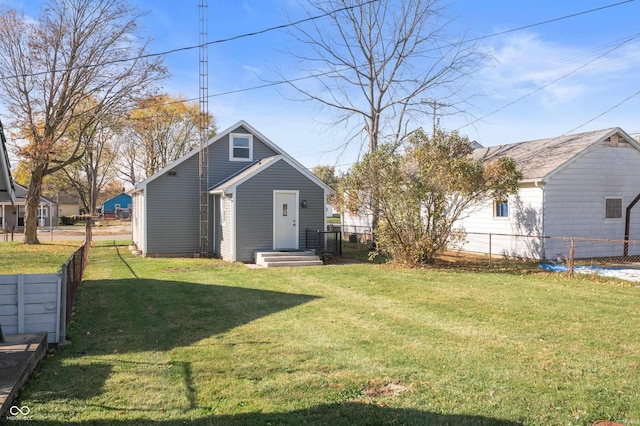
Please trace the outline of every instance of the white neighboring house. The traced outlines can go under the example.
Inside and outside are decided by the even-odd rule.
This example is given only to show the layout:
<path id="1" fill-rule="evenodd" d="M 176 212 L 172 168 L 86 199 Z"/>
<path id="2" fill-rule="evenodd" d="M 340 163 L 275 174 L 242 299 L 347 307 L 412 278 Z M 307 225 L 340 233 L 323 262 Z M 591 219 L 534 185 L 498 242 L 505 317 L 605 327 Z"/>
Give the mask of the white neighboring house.
<path id="1" fill-rule="evenodd" d="M 640 144 L 620 128 L 611 128 L 601 130 L 546 139 L 475 149 L 474 157 L 489 162 L 505 155 L 513 158 L 524 176 L 517 193 L 506 200 L 495 200 L 469 212 L 466 217 L 458 222 L 467 232 L 467 243 L 463 250 L 484 253 L 494 253 L 538 259 L 554 259 L 559 256 L 568 256 L 568 244 L 564 240 L 543 237 L 579 237 L 601 239 L 623 240 L 625 236 L 625 225 L 629 226 L 631 240 L 640 239 L 640 203 L 629 211 L 629 220 L 626 224 L 627 210 L 640 194 Z M 609 244 L 598 249 L 598 256 L 622 256 L 624 244 Z M 592 257 L 587 247 L 576 246 L 575 257 Z M 628 254 L 638 254 L 638 247 L 630 246 Z M 529 239 L 513 235 L 527 235 Z"/>
<path id="2" fill-rule="evenodd" d="M 495 200 L 468 210 L 465 217 L 456 222 L 456 226 L 462 226 L 467 233 L 467 242 L 463 249 L 470 252 L 499 254 L 538 259 L 554 259 L 559 256 L 568 257 L 568 241 L 546 237 L 564 237 L 624 240 L 627 208 L 640 196 L 640 143 L 618 127 L 589 132 L 498 146 L 476 148 L 473 154 L 475 158 L 490 162 L 504 156 L 512 157 L 524 176 L 517 193 L 504 200 Z M 343 232 L 347 235 L 353 231 L 365 238 L 371 231 L 371 217 L 362 213 L 346 212 L 342 215 Z M 640 202 L 629 211 L 629 239 L 640 240 Z M 598 248 L 598 256 L 619 256 L 623 254 L 624 244 L 607 244 Z M 591 250 L 577 245 L 574 257 L 592 257 Z M 640 255 L 640 247 L 632 244 L 629 248 L 629 255 Z"/>

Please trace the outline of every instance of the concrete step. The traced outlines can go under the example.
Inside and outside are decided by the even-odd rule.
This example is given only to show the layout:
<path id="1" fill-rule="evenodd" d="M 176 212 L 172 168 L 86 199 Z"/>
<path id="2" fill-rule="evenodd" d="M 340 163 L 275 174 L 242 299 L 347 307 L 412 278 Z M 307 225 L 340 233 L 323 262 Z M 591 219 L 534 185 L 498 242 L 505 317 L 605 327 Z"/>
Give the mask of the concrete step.
<path id="1" fill-rule="evenodd" d="M 290 256 L 269 256 L 261 257 L 260 262 L 276 262 L 285 260 L 288 261 L 307 261 L 312 260 L 319 259 L 318 256 L 311 256 L 307 255 L 301 256 Z"/>
<path id="2" fill-rule="evenodd" d="M 323 264 L 319 257 L 312 251 L 292 251 L 288 252 L 284 251 L 271 251 L 269 252 L 256 252 L 255 257 L 256 264 L 265 267 L 288 266 L 318 266 Z"/>
<path id="3" fill-rule="evenodd" d="M 255 253 L 256 259 L 264 257 L 278 257 L 299 256 L 315 256 L 315 252 L 310 250 L 309 251 L 305 251 L 299 250 L 301 251 L 263 251 Z"/>
<path id="4" fill-rule="evenodd" d="M 286 260 L 280 261 L 265 262 L 261 264 L 266 267 L 282 267 L 286 266 L 290 267 L 313 266 L 323 266 L 323 261 L 319 260 L 295 261 L 290 261 Z"/>

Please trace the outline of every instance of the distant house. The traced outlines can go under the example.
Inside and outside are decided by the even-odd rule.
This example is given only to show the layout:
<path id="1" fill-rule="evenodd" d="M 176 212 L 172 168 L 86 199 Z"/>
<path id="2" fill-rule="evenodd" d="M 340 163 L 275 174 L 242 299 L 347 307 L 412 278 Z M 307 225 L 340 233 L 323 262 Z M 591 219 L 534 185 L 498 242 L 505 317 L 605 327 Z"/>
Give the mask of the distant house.
<path id="1" fill-rule="evenodd" d="M 543 237 L 581 237 L 599 239 L 624 240 L 627 225 L 632 239 L 640 239 L 640 204 L 629 212 L 629 221 L 626 220 L 627 210 L 640 195 L 640 144 L 620 128 L 610 128 L 601 130 L 546 139 L 475 149 L 474 157 L 489 163 L 503 156 L 512 157 L 524 175 L 517 193 L 503 200 L 494 200 L 468 212 L 468 216 L 458 222 L 468 234 L 465 250 L 484 253 L 498 253 L 540 259 L 568 256 L 568 243 L 559 239 Z M 624 244 L 609 244 L 599 249 L 598 256 L 620 256 L 623 252 Z M 594 257 L 579 245 L 575 250 L 575 257 Z"/>
<path id="2" fill-rule="evenodd" d="M 15 203 L 8 201 L 0 201 L 0 226 L 4 229 L 11 229 L 14 227 L 19 230 L 23 229 L 24 225 L 25 210 L 26 202 L 27 188 L 21 185 L 14 183 L 15 193 Z M 38 227 L 45 227 L 56 226 L 58 220 L 56 204 L 50 199 L 41 195 L 38 210 Z"/>
<path id="3" fill-rule="evenodd" d="M 80 201 L 78 196 L 76 195 L 65 193 L 58 193 L 51 198 L 56 201 L 55 202 L 57 206 L 57 212 L 58 217 L 69 217 L 76 216 L 80 214 Z"/>
<path id="4" fill-rule="evenodd" d="M 206 148 L 207 159 L 206 194 L 204 204 L 200 188 L 199 165 L 199 150 L 192 151 L 137 185 L 133 191 L 133 241 L 145 256 L 192 256 L 202 253 L 202 230 L 206 230 L 206 253 L 231 261 L 255 261 L 258 251 L 288 251 L 306 249 L 307 231 L 326 230 L 325 207 L 330 188 L 266 137 L 242 120 L 208 141 Z M 205 223 L 201 223 L 201 206 L 209 213 Z"/>
<path id="5" fill-rule="evenodd" d="M 10 170 L 10 163 L 6 146 L 6 141 L 3 127 L 0 121 L 0 202 L 12 204 L 15 202 L 15 189 Z"/>
<path id="6" fill-rule="evenodd" d="M 132 205 L 132 196 L 127 193 L 123 192 L 105 201 L 102 206 L 102 214 L 103 218 L 129 218 L 131 213 Z"/>

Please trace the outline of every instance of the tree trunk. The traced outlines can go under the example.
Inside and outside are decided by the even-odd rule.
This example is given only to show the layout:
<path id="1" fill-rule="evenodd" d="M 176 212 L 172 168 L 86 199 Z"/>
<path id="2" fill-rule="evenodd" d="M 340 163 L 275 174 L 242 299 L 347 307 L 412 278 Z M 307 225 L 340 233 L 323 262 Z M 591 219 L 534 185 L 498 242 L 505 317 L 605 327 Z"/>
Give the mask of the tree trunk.
<path id="1" fill-rule="evenodd" d="M 87 176 L 89 179 L 88 185 L 89 191 L 89 213 L 92 217 L 97 215 L 97 199 L 98 195 L 97 180 L 98 179 L 97 174 L 97 169 L 87 170 Z"/>
<path id="2" fill-rule="evenodd" d="M 24 244 L 38 244 L 40 243 L 37 236 L 38 218 L 38 213 L 40 202 L 42 183 L 44 175 L 44 166 L 37 166 L 33 171 L 29 185 L 26 197 L 24 229 Z"/>

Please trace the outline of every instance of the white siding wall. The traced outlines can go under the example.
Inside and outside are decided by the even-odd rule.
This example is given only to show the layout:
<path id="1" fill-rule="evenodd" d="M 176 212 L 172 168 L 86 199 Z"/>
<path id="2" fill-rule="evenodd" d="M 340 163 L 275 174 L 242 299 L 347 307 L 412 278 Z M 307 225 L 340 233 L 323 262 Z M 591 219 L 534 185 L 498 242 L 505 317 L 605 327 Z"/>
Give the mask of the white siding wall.
<path id="1" fill-rule="evenodd" d="M 550 236 L 580 237 L 622 240 L 624 238 L 625 212 L 626 208 L 640 192 L 640 152 L 625 142 L 621 142 L 618 147 L 612 147 L 606 142 L 592 148 L 552 177 L 546 189 L 545 224 L 545 233 Z M 622 197 L 622 219 L 604 219 L 604 197 Z M 630 239 L 640 239 L 640 203 L 632 211 L 630 233 Z M 623 244 L 610 244 L 601 248 L 601 256 L 621 256 Z M 566 251 L 566 242 L 551 242 L 548 248 L 549 255 L 553 256 L 555 252 Z M 576 247 L 576 256 L 580 258 L 580 248 Z"/>
<path id="2" fill-rule="evenodd" d="M 354 215 L 348 211 L 341 214 L 341 228 L 344 239 L 349 234 L 357 234 L 360 242 L 365 243 L 371 240 L 372 228 L 372 215 L 359 213 Z"/>
<path id="3" fill-rule="evenodd" d="M 607 141 L 593 146 L 570 162 L 555 174 L 550 176 L 544 188 L 532 186 L 521 188 L 517 195 L 509 198 L 509 220 L 493 217 L 493 202 L 488 202 L 459 222 L 469 234 L 464 250 L 485 253 L 489 253 L 489 239 L 487 235 L 476 235 L 472 233 L 493 234 L 491 240 L 491 253 L 496 254 L 507 254 L 528 257 L 538 251 L 543 258 L 554 258 L 559 255 L 568 256 L 569 242 L 548 237 L 542 240 L 513 237 L 500 237 L 495 234 L 543 235 L 549 237 L 575 237 L 622 240 L 624 236 L 625 216 L 626 208 L 640 192 L 640 151 L 623 141 L 616 147 L 611 147 Z M 611 244 L 581 243 L 576 245 L 576 257 L 622 256 L 623 244 Z M 604 220 L 604 197 L 623 197 L 622 219 Z M 630 233 L 631 240 L 640 239 L 640 203 L 632 210 Z M 631 244 L 629 254 L 640 254 L 640 248 Z"/>
<path id="4" fill-rule="evenodd" d="M 493 199 L 479 206 L 469 210 L 463 218 L 457 222 L 456 227 L 462 227 L 467 233 L 467 241 L 462 250 L 473 252 L 525 257 L 530 258 L 538 258 L 544 255 L 541 241 L 539 237 L 543 231 L 542 211 L 543 197 L 543 191 L 541 187 L 530 186 L 520 188 L 518 193 L 509 197 L 509 218 L 494 217 Z M 515 237 L 511 235 L 526 235 L 531 237 Z"/>
<path id="5" fill-rule="evenodd" d="M 133 193 L 132 198 L 133 207 L 132 218 L 132 239 L 138 248 L 144 252 L 146 252 L 145 237 L 145 232 L 144 197 L 145 199 L 144 191 Z"/>

